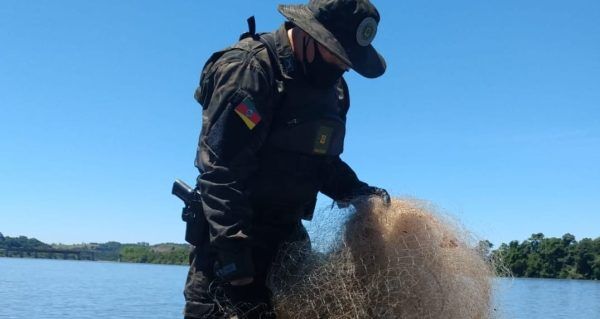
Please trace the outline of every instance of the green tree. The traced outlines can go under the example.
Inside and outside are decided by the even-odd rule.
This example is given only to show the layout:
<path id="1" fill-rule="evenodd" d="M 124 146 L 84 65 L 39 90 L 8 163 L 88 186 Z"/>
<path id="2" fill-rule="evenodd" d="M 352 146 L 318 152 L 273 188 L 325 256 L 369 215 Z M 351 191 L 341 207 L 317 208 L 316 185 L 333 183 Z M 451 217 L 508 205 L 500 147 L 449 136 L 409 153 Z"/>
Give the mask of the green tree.
<path id="1" fill-rule="evenodd" d="M 508 267 L 514 276 L 521 277 L 565 278 L 580 279 L 600 279 L 600 238 L 593 239 L 587 238 L 577 241 L 574 235 L 567 233 L 560 238 L 545 237 L 543 233 L 536 233 L 523 242 L 512 241 L 508 244 L 501 244 L 498 249 L 491 252 L 492 256 L 504 262 L 500 266 Z"/>

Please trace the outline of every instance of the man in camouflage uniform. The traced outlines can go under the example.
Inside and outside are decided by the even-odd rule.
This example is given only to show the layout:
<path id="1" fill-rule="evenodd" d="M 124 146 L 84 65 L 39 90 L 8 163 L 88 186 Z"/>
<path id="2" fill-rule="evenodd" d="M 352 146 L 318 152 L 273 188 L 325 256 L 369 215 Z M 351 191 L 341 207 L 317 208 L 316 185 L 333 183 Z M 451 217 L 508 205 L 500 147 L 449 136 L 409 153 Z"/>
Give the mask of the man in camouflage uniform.
<path id="1" fill-rule="evenodd" d="M 202 243 L 195 247 L 185 289 L 186 304 L 184 316 L 190 318 L 275 318 L 265 312 L 271 309 L 270 292 L 265 282 L 272 261 L 282 243 L 309 240 L 301 221 L 312 217 L 318 191 L 341 203 L 358 196 L 377 195 L 389 202 L 388 192 L 360 181 L 352 169 L 339 157 L 343 150 L 346 116 L 349 106 L 348 88 L 341 74 L 351 69 L 368 78 L 374 78 L 384 74 L 386 63 L 371 45 L 380 19 L 378 11 L 368 0 L 311 0 L 308 5 L 279 5 L 278 10 L 289 20 L 275 32 L 259 35 L 254 33 L 253 20 L 249 20 L 250 30 L 234 46 L 213 54 L 204 67 L 195 97 L 203 107 L 203 122 L 195 164 L 200 172 L 196 188 L 201 194 L 201 204 L 207 224 Z"/>

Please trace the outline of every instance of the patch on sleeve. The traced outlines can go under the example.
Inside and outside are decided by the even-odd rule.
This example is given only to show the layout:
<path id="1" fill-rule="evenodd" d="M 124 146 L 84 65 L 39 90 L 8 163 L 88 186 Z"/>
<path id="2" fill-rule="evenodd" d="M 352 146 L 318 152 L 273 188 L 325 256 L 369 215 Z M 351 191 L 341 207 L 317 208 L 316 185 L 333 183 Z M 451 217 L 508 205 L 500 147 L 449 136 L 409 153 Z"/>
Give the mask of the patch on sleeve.
<path id="1" fill-rule="evenodd" d="M 246 97 L 235 109 L 236 114 L 240 117 L 249 129 L 251 130 L 261 121 L 261 117 L 256 108 L 253 101 L 250 98 Z"/>

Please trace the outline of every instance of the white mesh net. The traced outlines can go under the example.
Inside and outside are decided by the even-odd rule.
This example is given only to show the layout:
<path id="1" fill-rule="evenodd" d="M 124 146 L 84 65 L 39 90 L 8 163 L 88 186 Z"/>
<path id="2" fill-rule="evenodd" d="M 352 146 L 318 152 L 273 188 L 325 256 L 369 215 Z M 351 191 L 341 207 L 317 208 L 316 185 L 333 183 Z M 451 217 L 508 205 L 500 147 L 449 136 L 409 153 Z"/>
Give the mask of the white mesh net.
<path id="1" fill-rule="evenodd" d="M 380 200 L 363 200 L 355 205 L 356 210 L 348 219 L 339 233 L 331 232 L 332 227 L 325 227 L 327 223 L 313 235 L 313 241 L 319 246 L 323 236 L 333 240 L 333 246 L 326 252 L 319 252 L 300 243 L 284 247 L 270 278 L 278 318 L 328 318 L 332 319 L 353 318 L 442 318 L 446 319 L 491 318 L 491 304 L 493 265 L 485 261 L 473 237 L 456 223 L 435 213 L 428 205 L 420 201 L 405 199 L 394 199 L 388 208 Z"/>

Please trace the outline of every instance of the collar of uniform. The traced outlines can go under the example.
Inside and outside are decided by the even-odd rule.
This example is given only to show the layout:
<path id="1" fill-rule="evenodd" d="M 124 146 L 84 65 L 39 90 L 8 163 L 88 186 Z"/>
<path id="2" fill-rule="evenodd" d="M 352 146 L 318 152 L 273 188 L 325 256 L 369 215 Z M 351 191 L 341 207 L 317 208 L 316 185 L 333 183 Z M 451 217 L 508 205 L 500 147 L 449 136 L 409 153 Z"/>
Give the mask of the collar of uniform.
<path id="1" fill-rule="evenodd" d="M 277 53 L 284 78 L 289 79 L 293 79 L 293 73 L 295 69 L 295 61 L 291 45 L 288 38 L 287 31 L 291 25 L 285 23 L 277 30 L 275 38 L 276 47 Z"/>

